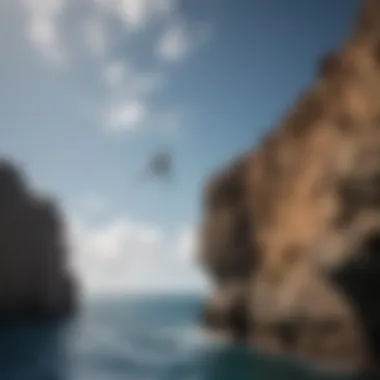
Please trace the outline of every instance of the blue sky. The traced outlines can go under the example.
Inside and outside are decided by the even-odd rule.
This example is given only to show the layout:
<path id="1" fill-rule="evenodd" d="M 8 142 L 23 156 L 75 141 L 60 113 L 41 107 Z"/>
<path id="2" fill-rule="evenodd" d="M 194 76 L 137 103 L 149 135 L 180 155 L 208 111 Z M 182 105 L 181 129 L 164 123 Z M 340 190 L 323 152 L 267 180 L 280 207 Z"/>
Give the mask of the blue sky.
<path id="1" fill-rule="evenodd" d="M 73 264 L 90 291 L 202 291 L 208 284 L 192 260 L 195 243 L 195 231 L 200 212 L 202 184 L 209 173 L 235 155 L 258 143 L 262 135 L 276 125 L 287 108 L 313 79 L 317 60 L 327 51 L 340 45 L 353 23 L 358 1 L 351 0 L 112 0 L 2 0 L 0 4 L 0 153 L 10 156 L 23 165 L 34 187 L 55 195 L 64 207 L 71 233 Z M 151 183 L 140 184 L 137 180 L 137 174 L 151 154 L 163 147 L 169 147 L 174 153 L 177 178 L 173 184 Z"/>

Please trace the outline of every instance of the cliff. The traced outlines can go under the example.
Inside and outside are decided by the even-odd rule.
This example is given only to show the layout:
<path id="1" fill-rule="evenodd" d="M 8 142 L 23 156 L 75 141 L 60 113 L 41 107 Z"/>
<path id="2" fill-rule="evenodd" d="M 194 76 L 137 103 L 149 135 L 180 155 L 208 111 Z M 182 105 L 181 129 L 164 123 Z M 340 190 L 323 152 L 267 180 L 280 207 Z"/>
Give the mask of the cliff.
<path id="1" fill-rule="evenodd" d="M 321 61 L 316 82 L 297 102 L 278 127 L 264 139 L 258 148 L 243 155 L 228 167 L 221 170 L 212 177 L 205 190 L 205 210 L 200 258 L 217 285 L 215 295 L 205 310 L 205 321 L 211 327 L 252 344 L 261 350 L 273 354 L 287 354 L 354 369 L 377 369 L 380 365 L 380 299 L 377 292 L 380 284 L 380 185 L 380 0 L 364 0 L 356 26 L 341 50 L 329 54 Z"/>
<path id="2" fill-rule="evenodd" d="M 29 189 L 24 178 L 18 169 L 8 161 L 1 159 L 0 164 L 0 306 L 0 320 L 27 318 L 53 318 L 67 316 L 73 311 L 75 302 L 75 290 L 74 281 L 68 269 L 66 261 L 66 249 L 64 243 L 64 227 L 58 207 L 52 200 L 40 198 Z"/>

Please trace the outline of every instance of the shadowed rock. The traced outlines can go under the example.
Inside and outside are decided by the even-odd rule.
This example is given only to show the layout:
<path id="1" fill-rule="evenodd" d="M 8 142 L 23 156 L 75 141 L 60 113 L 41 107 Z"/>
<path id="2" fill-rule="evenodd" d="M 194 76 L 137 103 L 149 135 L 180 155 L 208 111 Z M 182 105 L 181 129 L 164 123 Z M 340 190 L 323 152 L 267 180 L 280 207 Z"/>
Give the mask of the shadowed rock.
<path id="1" fill-rule="evenodd" d="M 315 84 L 303 95 L 276 130 L 264 139 L 258 149 L 247 154 L 211 181 L 206 196 L 207 202 L 202 257 L 211 274 L 218 279 L 217 289 L 222 290 L 229 277 L 244 281 L 247 304 L 245 308 L 249 310 L 247 338 L 252 344 L 268 353 L 285 353 L 347 368 L 366 369 L 380 367 L 380 297 L 376 294 L 380 284 L 380 22 L 380 2 L 376 0 L 363 1 L 357 24 L 344 46 L 322 60 Z M 225 189 L 236 189 L 237 182 L 242 185 L 233 197 L 219 194 L 230 194 Z M 239 228 L 240 215 L 244 215 L 245 228 Z"/>
<path id="2" fill-rule="evenodd" d="M 205 325 L 222 336 L 242 342 L 246 342 L 250 327 L 249 316 L 247 305 L 246 295 L 247 287 L 245 283 L 229 282 L 220 286 L 214 296 L 204 307 L 202 318 Z"/>
<path id="3" fill-rule="evenodd" d="M 246 168 L 247 160 L 245 157 L 238 160 L 228 168 L 217 173 L 207 186 L 205 198 L 205 216 L 202 230 L 200 259 L 217 286 L 217 292 L 205 307 L 203 318 L 206 325 L 213 328 L 221 334 L 241 340 L 247 340 L 249 325 L 249 317 L 246 300 L 247 283 L 255 267 L 256 259 L 251 250 L 250 231 L 249 216 L 247 209 L 246 188 Z"/>
<path id="4" fill-rule="evenodd" d="M 204 237 L 201 241 L 201 260 L 212 275 L 215 281 L 221 283 L 235 279 L 247 278 L 250 274 L 252 270 L 254 258 L 250 253 L 251 245 L 249 238 L 250 227 L 249 222 L 249 216 L 247 211 L 246 188 L 246 160 L 241 159 L 225 170 L 217 174 L 214 179 L 210 181 L 208 188 L 206 189 L 205 216 L 202 232 Z"/>
<path id="5" fill-rule="evenodd" d="M 36 318 L 63 317 L 71 313 L 74 308 L 75 289 L 73 280 L 67 266 L 67 254 L 64 239 L 64 225 L 55 203 L 48 199 L 43 199 L 32 193 L 27 186 L 26 181 L 14 165 L 7 161 L 1 159 L 0 164 L 0 287 L 0 320 L 31 317 Z"/>

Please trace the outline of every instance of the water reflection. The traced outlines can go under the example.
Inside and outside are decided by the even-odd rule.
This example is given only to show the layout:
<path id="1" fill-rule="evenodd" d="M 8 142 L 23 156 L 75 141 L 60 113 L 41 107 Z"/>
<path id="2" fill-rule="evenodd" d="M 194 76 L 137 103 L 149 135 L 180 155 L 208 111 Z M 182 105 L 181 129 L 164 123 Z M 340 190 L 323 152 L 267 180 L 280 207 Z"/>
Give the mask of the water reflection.
<path id="1" fill-rule="evenodd" d="M 304 365 L 292 363 L 284 359 L 279 359 L 269 358 L 262 355 L 254 354 L 250 351 L 242 347 L 234 346 L 230 346 L 213 353 L 207 357 L 207 363 L 205 366 L 205 373 L 202 379 L 209 380 L 250 380 L 254 379 L 267 380 L 292 380 L 296 379 L 309 380 L 331 380 L 335 379 L 344 380 L 375 380 L 380 378 L 362 374 L 358 375 L 346 375 L 335 373 L 336 374 L 329 373 Z"/>
<path id="2" fill-rule="evenodd" d="M 62 323 L 58 324 L 14 324 L 0 325 L 0 380 L 68 380 L 68 369 L 65 345 L 67 341 L 65 337 L 68 325 Z"/>
<path id="3" fill-rule="evenodd" d="M 107 346 L 102 347 L 106 350 L 99 358 L 91 348 L 87 362 L 86 355 L 74 354 L 76 363 L 80 367 L 75 375 L 71 369 L 73 365 L 69 359 L 73 360 L 73 341 L 69 340 L 73 333 L 70 329 L 74 325 L 62 324 L 28 324 L 0 325 L 0 380 L 69 380 L 78 379 L 81 372 L 85 379 L 119 379 L 124 378 L 172 380 L 188 379 L 205 380 L 250 380 L 254 379 L 267 380 L 331 380 L 335 379 L 346 380 L 375 380 L 379 377 L 331 375 L 317 371 L 303 365 L 296 365 L 285 360 L 269 358 L 255 354 L 245 348 L 237 346 L 212 347 L 185 356 L 173 366 L 164 360 L 161 364 L 144 363 L 141 368 L 128 360 L 128 356 L 122 358 Z"/>

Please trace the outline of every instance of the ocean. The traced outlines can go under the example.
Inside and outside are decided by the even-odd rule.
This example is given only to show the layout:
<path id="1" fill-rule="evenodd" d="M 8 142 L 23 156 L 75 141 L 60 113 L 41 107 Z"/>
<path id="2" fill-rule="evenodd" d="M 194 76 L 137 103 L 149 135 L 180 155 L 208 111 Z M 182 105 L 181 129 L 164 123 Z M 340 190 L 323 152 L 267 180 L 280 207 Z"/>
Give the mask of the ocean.
<path id="1" fill-rule="evenodd" d="M 146 296 L 142 297 L 115 297 L 107 299 L 98 299 L 85 302 L 80 316 L 70 323 L 50 324 L 37 324 L 29 323 L 0 326 L 0 380 L 249 380 L 262 380 L 289 379 L 296 380 L 349 379 L 340 375 L 321 372 L 301 364 L 290 363 L 281 359 L 266 358 L 246 348 L 217 340 L 199 326 L 199 317 L 203 302 L 203 298 L 192 296 Z"/>

